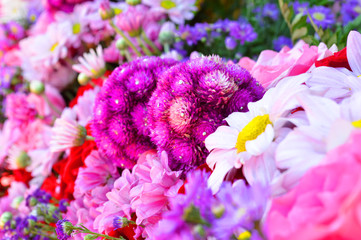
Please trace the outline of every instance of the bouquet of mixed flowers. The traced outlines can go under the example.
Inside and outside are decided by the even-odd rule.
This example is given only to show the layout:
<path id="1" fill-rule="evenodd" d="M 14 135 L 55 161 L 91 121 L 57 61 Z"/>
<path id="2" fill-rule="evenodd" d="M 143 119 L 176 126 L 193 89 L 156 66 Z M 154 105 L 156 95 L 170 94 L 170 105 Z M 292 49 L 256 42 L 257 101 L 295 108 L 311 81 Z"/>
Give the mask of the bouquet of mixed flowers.
<path id="1" fill-rule="evenodd" d="M 251 239 L 359 239 L 361 235 L 361 80 L 361 4 L 358 0 L 316 1 L 274 1 L 130 0 L 114 2 L 107 0 L 0 0 L 0 189 L 0 238 L 8 240 L 105 239 L 115 240 L 168 239 L 246 240 Z"/>

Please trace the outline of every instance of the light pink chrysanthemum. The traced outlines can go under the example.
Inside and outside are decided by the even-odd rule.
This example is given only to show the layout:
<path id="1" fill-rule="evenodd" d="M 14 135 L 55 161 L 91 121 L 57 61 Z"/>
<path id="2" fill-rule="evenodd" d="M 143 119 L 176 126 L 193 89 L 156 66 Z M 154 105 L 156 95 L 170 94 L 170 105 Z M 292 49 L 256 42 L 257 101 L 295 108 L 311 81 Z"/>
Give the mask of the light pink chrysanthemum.
<path id="1" fill-rule="evenodd" d="M 195 5 L 196 1 L 194 0 L 143 0 L 143 3 L 151 7 L 151 11 L 159 12 L 167 14 L 172 21 L 178 24 L 184 24 L 185 20 L 189 20 L 193 18 L 194 14 L 192 13 L 198 9 Z"/>
<path id="2" fill-rule="evenodd" d="M 113 182 L 108 183 L 108 179 L 113 179 L 113 177 L 119 177 L 116 167 L 111 163 L 113 162 L 107 161 L 101 156 L 97 150 L 93 150 L 90 154 L 85 160 L 86 167 L 79 168 L 78 176 L 75 183 L 81 194 L 84 194 L 90 190 L 98 186 L 102 186 L 106 184 L 113 184 Z"/>
<path id="3" fill-rule="evenodd" d="M 73 65 L 73 69 L 78 72 L 82 73 L 91 78 L 98 78 L 102 76 L 105 72 L 105 64 L 102 47 L 99 44 L 95 52 L 93 48 L 92 50 L 91 48 L 90 53 L 86 53 L 82 56 L 84 57 L 79 57 L 78 61 L 79 59 L 80 64 Z"/>
<path id="4" fill-rule="evenodd" d="M 53 135 L 52 135 L 50 143 L 50 148 L 52 152 L 60 152 L 72 147 L 77 146 L 81 146 L 84 142 L 86 138 L 86 130 L 83 126 L 79 125 L 76 121 L 67 117 L 63 115 L 61 118 L 56 119 L 52 131 Z"/>

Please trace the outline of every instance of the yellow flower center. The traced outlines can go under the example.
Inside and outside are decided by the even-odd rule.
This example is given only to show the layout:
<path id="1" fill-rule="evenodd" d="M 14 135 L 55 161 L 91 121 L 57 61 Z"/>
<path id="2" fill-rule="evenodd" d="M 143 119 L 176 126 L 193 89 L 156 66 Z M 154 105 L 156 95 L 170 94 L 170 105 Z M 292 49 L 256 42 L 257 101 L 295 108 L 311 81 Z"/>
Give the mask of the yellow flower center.
<path id="1" fill-rule="evenodd" d="M 357 120 L 359 121 L 353 121 L 352 124 L 355 128 L 361 128 L 361 120 Z"/>
<path id="2" fill-rule="evenodd" d="M 255 117 L 245 126 L 239 134 L 237 140 L 235 148 L 237 149 L 237 153 L 243 152 L 246 151 L 246 142 L 249 141 L 256 139 L 257 137 L 265 131 L 267 125 L 272 123 L 269 118 L 269 114 L 265 114 L 265 115 Z"/>
<path id="3" fill-rule="evenodd" d="M 361 7 L 360 6 L 356 6 L 355 8 L 354 6 L 354 11 L 358 13 L 361 13 Z"/>
<path id="4" fill-rule="evenodd" d="M 321 13 L 317 12 L 319 13 L 314 13 L 313 16 L 313 18 L 319 21 L 321 21 L 325 19 L 325 14 Z"/>
<path id="5" fill-rule="evenodd" d="M 81 27 L 80 23 L 75 23 L 77 24 L 74 24 L 72 28 L 73 34 L 77 34 L 81 31 Z"/>
<path id="6" fill-rule="evenodd" d="M 37 15 L 34 14 L 30 15 L 30 18 L 31 22 L 35 22 L 36 18 L 36 16 Z"/>
<path id="7" fill-rule="evenodd" d="M 237 240 L 247 240 L 251 238 L 251 233 L 249 231 L 245 231 L 241 233 L 237 238 Z"/>
<path id="8" fill-rule="evenodd" d="M 167 10 L 172 8 L 176 7 L 176 5 L 173 1 L 169 0 L 163 0 L 160 5 L 162 6 L 160 7 L 167 9 Z"/>
<path id="9" fill-rule="evenodd" d="M 51 53 L 52 52 L 56 49 L 59 44 L 57 41 L 56 43 L 54 43 L 50 49 Z"/>
<path id="10" fill-rule="evenodd" d="M 15 33 L 14 34 L 18 33 L 18 28 L 14 26 L 11 27 L 11 32 Z"/>

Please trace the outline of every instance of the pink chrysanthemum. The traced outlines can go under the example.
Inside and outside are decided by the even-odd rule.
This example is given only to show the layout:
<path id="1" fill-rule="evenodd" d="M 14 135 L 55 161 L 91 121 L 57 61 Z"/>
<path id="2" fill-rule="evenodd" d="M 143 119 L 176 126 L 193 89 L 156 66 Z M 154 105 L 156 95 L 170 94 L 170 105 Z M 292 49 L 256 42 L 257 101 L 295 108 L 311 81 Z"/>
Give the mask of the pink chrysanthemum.
<path id="1" fill-rule="evenodd" d="M 82 126 L 72 119 L 67 118 L 63 116 L 55 120 L 54 126 L 52 129 L 53 134 L 50 143 L 50 148 L 52 152 L 60 152 L 72 147 L 77 146 L 81 146 L 84 142 L 87 136 L 86 129 Z"/>
<path id="2" fill-rule="evenodd" d="M 145 57 L 123 65 L 115 70 L 105 83 L 97 97 L 94 109 L 94 118 L 92 126 L 92 132 L 100 152 L 109 158 L 117 165 L 122 167 L 131 168 L 138 159 L 140 154 L 155 147 L 150 141 L 149 137 L 148 120 L 147 114 L 148 110 L 147 103 L 152 93 L 156 86 L 157 80 L 163 71 L 174 65 L 177 61 L 170 59 L 161 59 L 157 57 Z"/>
<path id="3" fill-rule="evenodd" d="M 80 64 L 77 64 L 73 65 L 73 69 L 78 72 L 81 73 L 85 74 L 87 77 L 92 78 L 98 78 L 102 76 L 105 72 L 106 68 L 105 69 L 105 64 L 102 47 L 99 44 L 98 46 L 95 53 L 94 49 L 90 49 L 90 52 L 83 55 L 83 57 L 79 57 L 79 60 Z"/>

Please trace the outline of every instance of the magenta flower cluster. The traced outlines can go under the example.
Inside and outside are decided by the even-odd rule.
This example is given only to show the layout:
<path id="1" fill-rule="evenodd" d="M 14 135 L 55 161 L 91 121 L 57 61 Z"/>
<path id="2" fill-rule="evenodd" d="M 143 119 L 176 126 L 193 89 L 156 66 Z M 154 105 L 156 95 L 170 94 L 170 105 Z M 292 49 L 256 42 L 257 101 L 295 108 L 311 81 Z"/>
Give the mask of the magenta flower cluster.
<path id="1" fill-rule="evenodd" d="M 259 100 L 263 95 L 263 87 L 258 84 L 248 71 L 235 64 L 226 64 L 218 57 L 203 57 L 190 60 L 186 62 L 178 64 L 163 74 L 159 80 L 157 87 L 152 96 L 149 102 L 149 116 L 152 141 L 156 144 L 159 150 L 168 152 L 169 156 L 169 165 L 174 170 L 183 170 L 187 171 L 204 163 L 208 152 L 205 147 L 204 142 L 205 138 L 216 130 L 222 123 L 224 118 L 234 111 L 248 111 L 247 104 L 250 102 Z"/>
<path id="2" fill-rule="evenodd" d="M 131 168 L 136 162 L 140 154 L 155 147 L 151 142 L 149 137 L 150 131 L 148 127 L 147 103 L 153 91 L 156 87 L 157 80 L 163 71 L 177 63 L 172 59 L 163 59 L 155 57 L 145 57 L 123 65 L 115 70 L 106 81 L 97 97 L 94 110 L 94 118 L 92 126 L 93 134 L 99 150 L 120 167 Z"/>
<path id="3" fill-rule="evenodd" d="M 199 58 L 175 65 L 175 60 L 166 60 L 154 57 L 149 57 L 136 60 L 115 70 L 106 82 L 97 98 L 94 110 L 93 133 L 99 150 L 114 161 L 117 166 L 129 168 L 133 166 L 140 154 L 148 150 L 156 148 L 169 154 L 169 165 L 174 170 L 189 170 L 204 163 L 208 152 L 205 147 L 204 142 L 205 138 L 222 124 L 224 118 L 234 111 L 247 111 L 248 102 L 259 100 L 263 95 L 263 88 L 251 76 L 246 70 L 234 64 L 225 64 L 219 57 Z"/>

